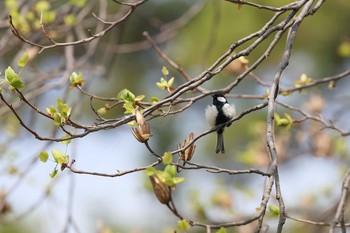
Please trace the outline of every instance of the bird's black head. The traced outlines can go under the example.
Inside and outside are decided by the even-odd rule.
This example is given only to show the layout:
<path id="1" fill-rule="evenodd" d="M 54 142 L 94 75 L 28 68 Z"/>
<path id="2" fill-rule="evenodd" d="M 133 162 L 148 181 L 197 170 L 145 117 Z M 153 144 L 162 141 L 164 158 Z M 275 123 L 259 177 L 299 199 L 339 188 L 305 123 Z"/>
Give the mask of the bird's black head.
<path id="1" fill-rule="evenodd" d="M 223 94 L 214 94 L 213 96 L 212 94 L 213 100 L 213 105 L 217 106 L 221 106 L 225 104 L 226 102 L 227 104 L 227 101 Z"/>

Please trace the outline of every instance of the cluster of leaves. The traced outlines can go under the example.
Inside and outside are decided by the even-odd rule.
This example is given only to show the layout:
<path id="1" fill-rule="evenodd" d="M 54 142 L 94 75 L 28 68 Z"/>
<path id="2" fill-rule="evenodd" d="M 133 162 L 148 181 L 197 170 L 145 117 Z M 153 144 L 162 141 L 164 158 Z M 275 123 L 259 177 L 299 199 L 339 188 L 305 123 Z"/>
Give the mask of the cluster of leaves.
<path id="1" fill-rule="evenodd" d="M 168 69 L 164 66 L 162 68 L 162 72 L 163 76 L 160 78 L 160 82 L 157 82 L 156 85 L 161 89 L 169 91 L 167 92 L 171 92 L 175 89 L 172 86 L 174 82 L 174 77 L 171 77 L 167 82 L 167 77 L 169 74 L 169 73 Z"/>
<path id="2" fill-rule="evenodd" d="M 53 178 L 57 175 L 58 171 L 57 167 L 60 165 L 62 170 L 65 168 L 69 160 L 69 157 L 66 152 L 69 144 L 71 143 L 71 140 L 62 141 L 62 143 L 66 145 L 66 148 L 64 153 L 59 150 L 55 149 L 52 150 L 51 153 L 53 160 L 50 160 L 57 164 L 55 165 L 53 171 L 48 175 L 52 178 Z M 49 160 L 49 156 L 48 152 L 44 151 L 41 151 L 38 156 L 41 162 L 45 163 Z M 63 138 L 67 138 L 67 135 L 63 137 Z"/>
<path id="3" fill-rule="evenodd" d="M 83 78 L 83 75 L 80 71 L 79 73 L 73 72 L 70 77 L 70 81 L 71 85 L 69 88 L 69 89 L 73 89 L 72 88 L 77 86 L 81 86 L 85 81 Z"/>
<path id="4" fill-rule="evenodd" d="M 124 89 L 120 91 L 117 96 L 117 100 L 121 100 L 124 102 L 123 107 L 125 110 L 124 114 L 131 114 L 135 115 L 136 110 L 139 108 L 138 105 L 139 102 L 145 98 L 145 96 L 143 95 L 135 96 L 132 92 L 127 89 Z"/>
<path id="5" fill-rule="evenodd" d="M 147 176 L 151 176 L 155 175 L 159 178 L 161 182 L 174 189 L 176 186 L 176 184 L 178 184 L 184 181 L 186 179 L 182 177 L 176 177 L 177 171 L 176 172 L 176 167 L 177 166 L 169 164 L 172 162 L 172 156 L 170 152 L 165 152 L 162 158 L 163 158 L 163 163 L 166 164 L 164 170 L 157 170 L 153 167 L 146 168 L 146 172 Z"/>
<path id="6" fill-rule="evenodd" d="M 59 98 L 57 100 L 57 107 L 51 105 L 50 108 L 46 108 L 46 112 L 52 117 L 54 125 L 59 126 L 67 122 L 68 119 L 71 113 L 71 107 L 70 107 Z"/>
<path id="7" fill-rule="evenodd" d="M 123 108 L 125 109 L 124 114 L 130 114 L 135 115 L 136 111 L 139 110 L 139 106 L 141 101 L 145 98 L 145 95 L 136 95 L 128 89 L 124 87 L 117 95 L 117 100 L 125 102 L 123 104 Z M 168 69 L 164 66 L 163 65 L 162 70 L 163 77 L 161 77 L 160 82 L 156 82 L 156 86 L 157 86 L 163 90 L 167 90 L 167 91 L 171 92 L 175 89 L 172 86 L 174 81 L 174 77 L 170 78 L 168 81 L 166 80 L 169 73 Z M 77 74 L 75 72 L 70 76 L 71 87 L 78 86 L 76 85 L 81 85 L 84 81 L 81 73 Z M 109 107 L 104 106 L 97 110 L 98 114 L 103 115 L 109 110 Z M 150 100 L 151 103 L 155 103 L 159 102 L 159 98 L 155 97 L 151 97 Z M 133 125 L 135 124 L 130 124 Z"/>
<path id="8" fill-rule="evenodd" d="M 5 6 L 12 18 L 12 21 L 15 27 L 22 33 L 26 35 L 30 33 L 32 29 L 40 29 L 41 25 L 41 19 L 44 24 L 50 24 L 54 22 L 57 18 L 57 10 L 52 8 L 52 3 L 47 0 L 41 0 L 36 2 L 24 15 L 19 12 L 19 0 L 5 0 Z M 63 23 L 68 26 L 74 26 L 76 23 L 76 17 L 75 13 L 68 13 L 63 18 Z M 85 6 L 88 0 L 69 0 L 69 4 L 81 8 Z"/>
<path id="9" fill-rule="evenodd" d="M 18 66 L 22 68 L 20 70 L 17 74 L 14 70 L 14 69 L 9 66 L 5 71 L 5 79 L 1 80 L 0 81 L 0 93 L 2 89 L 2 84 L 5 82 L 10 85 L 10 90 L 17 89 L 21 89 L 25 87 L 24 82 L 20 79 L 20 75 L 21 75 L 23 69 L 27 63 L 29 57 L 27 53 L 24 53 L 20 58 L 17 64 L 18 64 Z M 1 71 L 0 74 L 1 76 Z"/>
<path id="10" fill-rule="evenodd" d="M 293 119 L 292 118 L 289 114 L 285 113 L 284 114 L 285 117 L 283 118 L 277 113 L 274 114 L 274 119 L 277 126 L 284 127 L 287 129 L 290 129 L 293 123 Z"/>
<path id="11" fill-rule="evenodd" d="M 295 83 L 295 87 L 297 88 L 302 87 L 308 85 L 312 82 L 312 78 L 307 76 L 306 74 L 302 74 L 299 79 L 299 81 L 298 79 Z M 303 89 L 302 91 L 301 89 L 301 93 L 304 94 L 307 92 Z"/>

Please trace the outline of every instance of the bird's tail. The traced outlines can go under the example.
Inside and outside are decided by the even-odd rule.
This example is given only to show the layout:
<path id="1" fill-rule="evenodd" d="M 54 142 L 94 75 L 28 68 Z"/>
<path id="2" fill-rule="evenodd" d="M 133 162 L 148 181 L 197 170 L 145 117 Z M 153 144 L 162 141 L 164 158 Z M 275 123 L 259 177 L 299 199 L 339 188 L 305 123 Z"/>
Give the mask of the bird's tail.
<path id="1" fill-rule="evenodd" d="M 220 152 L 224 154 L 225 153 L 224 144 L 223 132 L 217 132 L 217 136 L 216 149 L 216 153 L 219 153 Z"/>

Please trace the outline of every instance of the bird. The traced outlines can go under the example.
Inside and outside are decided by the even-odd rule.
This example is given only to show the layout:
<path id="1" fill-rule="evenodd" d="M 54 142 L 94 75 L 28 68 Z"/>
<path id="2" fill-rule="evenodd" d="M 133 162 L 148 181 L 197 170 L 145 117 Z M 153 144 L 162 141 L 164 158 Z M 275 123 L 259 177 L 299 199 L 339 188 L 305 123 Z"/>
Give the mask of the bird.
<path id="1" fill-rule="evenodd" d="M 229 104 L 227 100 L 223 94 L 214 94 L 213 96 L 212 94 L 213 100 L 212 104 L 207 106 L 205 110 L 205 115 L 208 122 L 211 127 L 215 127 L 230 121 L 236 114 L 236 110 L 234 105 Z M 225 125 L 224 126 L 217 129 L 217 135 L 216 148 L 215 152 L 218 153 L 220 152 L 224 154 L 225 153 L 224 142 L 223 134 Z"/>

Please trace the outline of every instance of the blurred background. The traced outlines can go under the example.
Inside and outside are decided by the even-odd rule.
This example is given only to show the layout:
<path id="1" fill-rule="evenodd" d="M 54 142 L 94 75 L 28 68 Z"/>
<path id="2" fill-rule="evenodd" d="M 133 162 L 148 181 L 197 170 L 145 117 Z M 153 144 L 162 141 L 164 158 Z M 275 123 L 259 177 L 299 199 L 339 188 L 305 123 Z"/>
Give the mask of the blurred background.
<path id="1" fill-rule="evenodd" d="M 205 1 L 148 1 L 140 6 L 123 22 L 98 39 L 72 47 L 61 47 L 44 50 L 22 42 L 11 31 L 8 20 L 9 13 L 19 33 L 32 42 L 47 45 L 51 43 L 41 29 L 39 12 L 43 12 L 43 21 L 49 36 L 58 42 L 81 40 L 108 27 L 98 20 L 114 21 L 124 16 L 129 8 L 110 0 L 30 1 L 6 0 L 0 2 L 0 71 L 2 80 L 7 66 L 15 67 L 20 56 L 26 51 L 29 55 L 29 61 L 21 75 L 27 86 L 22 91 L 29 101 L 43 111 L 51 105 L 56 105 L 56 98 L 62 98 L 72 106 L 72 118 L 83 124 L 92 124 L 96 117 L 90 106 L 90 99 L 75 89 L 68 91 L 70 74 L 74 71 L 83 73 L 84 80 L 83 89 L 98 96 L 115 97 L 125 87 L 137 95 L 144 95 L 147 102 L 151 97 L 164 98 L 168 93 L 155 85 L 162 76 L 162 67 L 166 66 L 175 78 L 174 87 L 186 82 L 181 75 L 162 60 L 142 34 L 147 31 L 167 56 L 180 65 L 191 77 L 195 77 L 207 69 L 236 41 L 258 30 L 273 16 L 272 12 L 244 5 L 240 7 L 226 1 L 209 0 Z M 0 232 L 85 232 L 174 232 L 178 219 L 156 199 L 144 170 L 116 178 L 73 174 L 66 169 L 53 179 L 49 177 L 55 163 L 41 163 L 37 157 L 40 151 L 65 150 L 66 146 L 60 143 L 40 141 L 21 127 L 11 111 L 1 102 L 0 111 L 0 200 L 2 207 L 0 215 Z M 288 213 L 293 216 L 327 222 L 333 219 L 333 212 L 339 198 L 343 179 L 349 166 L 349 140 L 334 130 L 320 129 L 324 126 L 315 121 L 308 120 L 294 123 L 291 129 L 276 128 L 276 144 L 279 155 L 279 167 L 282 192 Z M 315 80 L 340 73 L 350 68 L 350 2 L 346 0 L 325 1 L 321 9 L 303 22 L 297 35 L 289 65 L 282 77 L 281 88 L 292 88 L 303 73 Z M 201 170 L 183 170 L 178 176 L 185 177 L 185 182 L 178 185 L 173 195 L 178 209 L 189 218 L 205 222 L 224 222 L 253 215 L 260 205 L 265 178 L 257 174 L 237 175 L 214 174 Z M 75 169 L 110 174 L 151 164 L 155 159 L 132 135 L 130 126 L 125 125 L 114 129 L 96 132 L 75 140 L 68 147 L 67 154 L 76 160 Z M 265 146 L 266 108 L 241 118 L 225 131 L 226 155 L 214 154 L 215 134 L 209 134 L 196 142 L 196 151 L 192 161 L 201 164 L 231 169 L 245 169 L 254 168 L 266 171 L 269 161 Z M 292 105 L 314 116 L 321 116 L 346 132 L 350 130 L 348 122 L 350 98 L 348 90 L 349 78 L 345 77 L 331 88 L 326 84 L 278 98 L 280 102 Z M 209 128 L 204 116 L 204 109 L 212 101 L 209 97 L 200 100 L 179 114 L 152 120 L 150 124 L 153 136 L 148 143 L 159 153 L 175 149 L 192 131 L 196 136 Z M 44 136 L 63 136 L 52 123 L 34 112 L 4 87 L 3 93 L 28 125 Z M 257 98 L 230 98 L 229 102 L 234 103 L 239 113 L 263 101 L 268 88 L 247 77 L 231 94 L 255 96 Z M 283 38 L 266 60 L 253 72 L 270 85 L 286 44 Z M 233 64 L 202 86 L 209 90 L 226 87 L 242 71 Z M 285 232 L 320 232 L 327 229 L 287 220 Z M 264 53 L 272 38 L 268 38 L 246 58 L 251 64 Z M 276 112 L 290 114 L 294 120 L 301 120 L 303 116 L 279 105 Z M 255 226 L 253 222 L 246 226 L 234 228 L 233 232 L 252 232 Z M 257 4 L 280 6 L 288 2 L 267 0 Z M 112 110 L 105 116 L 112 118 L 123 114 L 123 110 Z M 271 215 L 267 224 L 273 227 L 277 220 Z M 94 101 L 96 109 L 105 105 L 104 101 Z M 199 228 L 194 228 L 189 232 L 204 232 Z"/>

